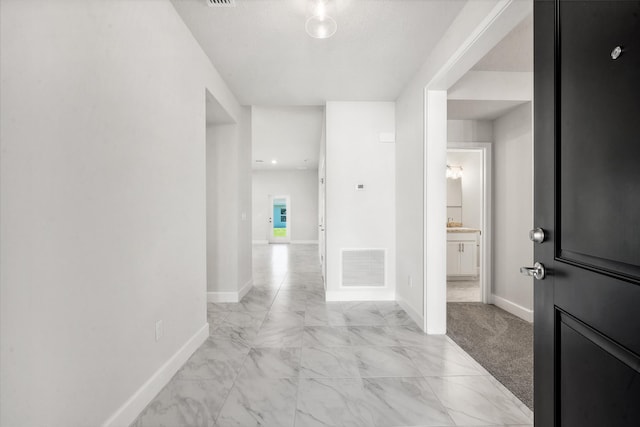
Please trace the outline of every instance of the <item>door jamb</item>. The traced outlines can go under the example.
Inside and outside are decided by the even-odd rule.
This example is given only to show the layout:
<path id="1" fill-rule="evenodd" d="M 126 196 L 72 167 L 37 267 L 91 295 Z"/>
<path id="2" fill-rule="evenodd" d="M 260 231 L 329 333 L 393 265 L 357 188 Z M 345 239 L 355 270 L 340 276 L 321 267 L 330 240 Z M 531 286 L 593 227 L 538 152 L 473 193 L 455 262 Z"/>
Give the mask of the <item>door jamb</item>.
<path id="1" fill-rule="evenodd" d="M 481 217 L 480 258 L 480 269 L 481 296 L 483 304 L 489 304 L 493 303 L 491 284 L 492 284 L 492 207 L 492 144 L 483 142 L 448 142 L 447 149 L 477 151 L 481 152 L 482 176 L 481 192 L 482 190 Z"/>

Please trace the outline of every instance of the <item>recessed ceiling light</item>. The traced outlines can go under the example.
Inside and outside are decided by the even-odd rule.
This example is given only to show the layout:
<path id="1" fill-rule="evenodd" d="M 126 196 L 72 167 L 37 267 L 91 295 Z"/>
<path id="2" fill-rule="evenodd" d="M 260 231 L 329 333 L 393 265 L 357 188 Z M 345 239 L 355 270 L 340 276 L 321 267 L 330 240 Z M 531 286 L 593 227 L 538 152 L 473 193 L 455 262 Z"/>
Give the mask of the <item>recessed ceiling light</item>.
<path id="1" fill-rule="evenodd" d="M 270 162 L 273 164 L 277 164 L 277 160 L 275 159 L 274 159 Z"/>

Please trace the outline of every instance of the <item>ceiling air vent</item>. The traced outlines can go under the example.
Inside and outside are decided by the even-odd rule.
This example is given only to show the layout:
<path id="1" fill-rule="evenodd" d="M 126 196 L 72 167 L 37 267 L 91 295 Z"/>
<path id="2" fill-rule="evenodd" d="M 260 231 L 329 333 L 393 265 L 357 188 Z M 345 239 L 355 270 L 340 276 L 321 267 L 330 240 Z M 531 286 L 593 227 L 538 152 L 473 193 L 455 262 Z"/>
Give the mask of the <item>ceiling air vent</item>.
<path id="1" fill-rule="evenodd" d="M 207 4 L 211 7 L 234 7 L 236 6 L 235 1 L 236 0 L 207 0 Z"/>

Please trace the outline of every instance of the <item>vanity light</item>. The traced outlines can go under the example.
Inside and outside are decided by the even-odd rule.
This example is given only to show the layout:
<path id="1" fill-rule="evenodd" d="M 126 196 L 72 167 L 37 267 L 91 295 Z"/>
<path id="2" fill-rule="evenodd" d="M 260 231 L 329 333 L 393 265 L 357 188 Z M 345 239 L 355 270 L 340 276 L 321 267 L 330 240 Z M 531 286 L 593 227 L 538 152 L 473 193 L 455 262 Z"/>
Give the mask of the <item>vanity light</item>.
<path id="1" fill-rule="evenodd" d="M 337 31 L 337 24 L 335 20 L 331 15 L 335 15 L 335 5 L 334 0 L 308 0 L 308 8 L 307 19 L 305 25 L 306 32 L 313 38 L 323 39 L 331 37 Z"/>
<path id="2" fill-rule="evenodd" d="M 447 165 L 446 173 L 446 177 L 449 178 L 455 179 L 459 179 L 462 177 L 463 173 L 463 168 L 460 166 L 455 166 Z"/>

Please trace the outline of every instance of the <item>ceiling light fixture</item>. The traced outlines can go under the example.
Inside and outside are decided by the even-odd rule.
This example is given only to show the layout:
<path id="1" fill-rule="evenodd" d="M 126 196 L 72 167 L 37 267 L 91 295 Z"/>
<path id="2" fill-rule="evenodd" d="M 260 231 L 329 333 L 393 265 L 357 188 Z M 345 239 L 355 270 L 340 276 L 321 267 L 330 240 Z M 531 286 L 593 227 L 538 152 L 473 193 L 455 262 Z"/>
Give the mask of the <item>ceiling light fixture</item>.
<path id="1" fill-rule="evenodd" d="M 306 32 L 312 37 L 320 39 L 330 38 L 337 31 L 337 24 L 335 20 L 331 15 L 335 15 L 335 0 L 308 0 L 308 9 L 307 18 L 305 26 Z"/>
<path id="2" fill-rule="evenodd" d="M 273 164 L 277 164 L 277 160 L 275 159 L 274 159 L 270 162 Z"/>

